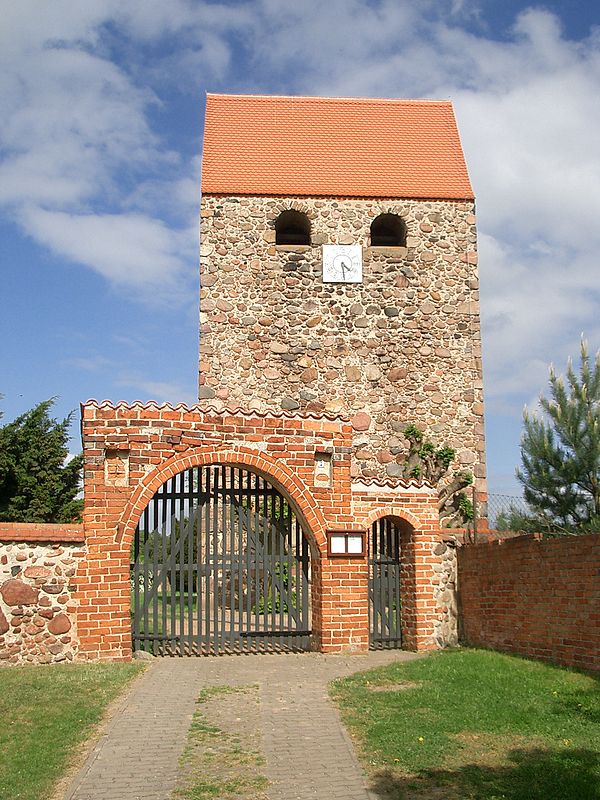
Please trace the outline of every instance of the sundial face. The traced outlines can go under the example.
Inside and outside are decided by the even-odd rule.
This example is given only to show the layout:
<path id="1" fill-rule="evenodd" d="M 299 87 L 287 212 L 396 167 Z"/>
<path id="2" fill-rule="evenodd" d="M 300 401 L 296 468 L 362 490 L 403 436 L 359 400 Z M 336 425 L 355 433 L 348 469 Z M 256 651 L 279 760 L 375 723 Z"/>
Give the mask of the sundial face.
<path id="1" fill-rule="evenodd" d="M 323 245 L 323 281 L 330 283 L 362 283 L 362 247 L 359 245 Z"/>

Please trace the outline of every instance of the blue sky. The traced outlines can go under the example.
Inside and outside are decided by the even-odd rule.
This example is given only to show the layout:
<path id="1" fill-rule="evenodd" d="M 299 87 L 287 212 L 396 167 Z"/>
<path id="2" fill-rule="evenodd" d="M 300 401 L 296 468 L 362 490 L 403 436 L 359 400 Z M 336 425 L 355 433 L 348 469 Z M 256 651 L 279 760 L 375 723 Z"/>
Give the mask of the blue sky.
<path id="1" fill-rule="evenodd" d="M 577 355 L 582 332 L 593 352 L 600 347 L 600 147 L 600 11 L 597 4 L 576 0 L 530 6 L 519 2 L 428 0 L 254 0 L 250 2 L 197 2 L 181 0 L 0 0 L 0 106 L 0 228 L 2 284 L 0 331 L 0 405 L 6 421 L 55 394 L 57 417 L 76 409 L 73 450 L 78 450 L 77 405 L 88 398 L 194 402 L 196 395 L 198 292 L 198 209 L 204 92 L 221 92 L 450 98 L 454 103 L 471 178 L 477 195 L 489 475 L 492 492 L 514 493 L 522 410 L 546 387 L 549 363 L 562 370 L 569 355 Z"/>

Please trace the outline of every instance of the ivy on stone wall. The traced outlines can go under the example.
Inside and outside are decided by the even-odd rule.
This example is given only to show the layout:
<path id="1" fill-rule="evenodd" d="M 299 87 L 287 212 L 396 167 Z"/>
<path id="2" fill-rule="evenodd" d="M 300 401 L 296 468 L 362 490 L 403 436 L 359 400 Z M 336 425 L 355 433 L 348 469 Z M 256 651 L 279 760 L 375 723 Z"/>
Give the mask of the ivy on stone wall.
<path id="1" fill-rule="evenodd" d="M 409 450 L 403 466 L 403 477 L 407 479 L 412 478 L 425 481 L 436 487 L 448 473 L 451 464 L 455 457 L 455 450 L 447 445 L 436 447 L 433 442 L 426 438 L 423 432 L 412 423 L 403 430 L 404 437 L 409 441 Z M 441 487 L 439 495 L 439 503 L 440 521 L 444 527 L 461 527 L 473 519 L 473 505 L 463 490 L 473 482 L 473 475 L 467 471 L 460 471 L 455 474 L 450 481 Z"/>

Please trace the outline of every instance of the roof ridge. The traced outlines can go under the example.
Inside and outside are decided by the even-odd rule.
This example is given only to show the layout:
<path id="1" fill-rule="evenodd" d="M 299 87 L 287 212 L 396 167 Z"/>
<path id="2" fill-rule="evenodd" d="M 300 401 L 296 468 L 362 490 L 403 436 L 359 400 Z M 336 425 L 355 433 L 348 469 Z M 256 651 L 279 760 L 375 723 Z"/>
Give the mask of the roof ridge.
<path id="1" fill-rule="evenodd" d="M 258 94 L 225 93 L 213 92 L 206 92 L 207 97 L 238 99 L 245 99 L 249 98 L 271 100 L 285 99 L 296 100 L 323 100 L 345 102 L 406 104 L 447 105 L 452 106 L 452 102 L 449 98 L 445 99 L 441 98 L 394 98 L 390 97 L 372 98 L 362 96 L 313 95 L 290 95 Z"/>

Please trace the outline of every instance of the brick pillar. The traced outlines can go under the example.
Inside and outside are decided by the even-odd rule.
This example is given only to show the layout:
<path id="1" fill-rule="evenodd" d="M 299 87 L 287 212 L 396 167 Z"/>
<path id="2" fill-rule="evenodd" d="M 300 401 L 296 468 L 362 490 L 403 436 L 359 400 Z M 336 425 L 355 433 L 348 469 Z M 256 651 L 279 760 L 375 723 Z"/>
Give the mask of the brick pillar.
<path id="1" fill-rule="evenodd" d="M 321 564 L 321 652 L 367 652 L 369 644 L 368 611 L 368 564 L 366 559 L 330 559 L 323 557 Z"/>
<path id="2" fill-rule="evenodd" d="M 441 566 L 441 558 L 434 553 L 438 540 L 435 531 L 413 531 L 413 549 L 415 584 L 416 590 L 413 621 L 414 627 L 413 637 L 414 649 L 418 651 L 438 649 L 434 636 L 436 625 L 440 618 L 442 610 L 435 596 L 435 591 L 440 579 L 440 573 L 434 569 L 436 565 Z"/>
<path id="3" fill-rule="evenodd" d="M 401 536 L 401 617 L 403 648 L 414 651 L 438 649 L 435 638 L 436 627 L 446 612 L 435 595 L 440 581 L 442 559 L 435 551 L 439 541 L 438 533 L 432 529 L 416 530 L 407 525 L 402 527 Z"/>
<path id="4" fill-rule="evenodd" d="M 131 656 L 129 549 L 128 545 L 116 544 L 116 526 L 103 526 L 98 522 L 91 522 L 84 513 L 84 524 L 89 537 L 88 558 L 77 576 L 77 581 L 80 604 L 78 615 L 78 624 L 80 639 L 80 653 L 83 658 L 107 660 L 129 660 Z"/>
<path id="5" fill-rule="evenodd" d="M 417 650 L 417 600 L 418 596 L 416 574 L 414 532 L 410 525 L 401 527 L 400 572 L 401 614 L 402 648 L 413 651 Z"/>

